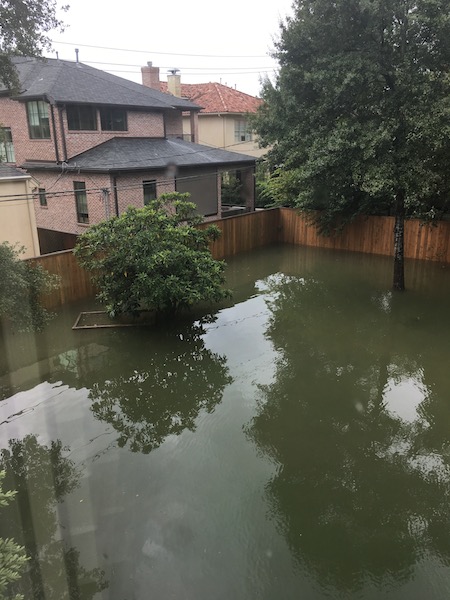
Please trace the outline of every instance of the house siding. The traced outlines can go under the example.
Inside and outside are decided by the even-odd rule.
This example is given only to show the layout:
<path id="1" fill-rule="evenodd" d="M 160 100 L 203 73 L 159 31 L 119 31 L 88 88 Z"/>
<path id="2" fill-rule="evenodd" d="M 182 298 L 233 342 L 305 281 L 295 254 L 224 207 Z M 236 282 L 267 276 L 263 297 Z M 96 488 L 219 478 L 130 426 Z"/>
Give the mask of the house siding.
<path id="1" fill-rule="evenodd" d="M 29 258 L 39 255 L 39 245 L 33 204 L 31 198 L 31 191 L 33 183 L 30 177 L 26 178 L 21 177 L 17 178 L 7 179 L 0 177 L 0 195 L 5 197 L 9 196 L 7 201 L 0 202 L 0 242 L 8 242 L 13 245 L 17 244 L 24 247 L 24 253 L 19 257 L 24 258 Z"/>

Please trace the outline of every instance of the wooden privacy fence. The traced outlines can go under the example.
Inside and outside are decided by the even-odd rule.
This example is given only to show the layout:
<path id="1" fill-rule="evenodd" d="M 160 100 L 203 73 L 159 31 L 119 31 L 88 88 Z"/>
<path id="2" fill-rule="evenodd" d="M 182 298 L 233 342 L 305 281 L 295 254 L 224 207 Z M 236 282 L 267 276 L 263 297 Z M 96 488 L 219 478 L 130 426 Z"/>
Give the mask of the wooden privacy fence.
<path id="1" fill-rule="evenodd" d="M 43 303 L 46 308 L 52 308 L 60 306 L 76 300 L 94 296 L 95 292 L 89 273 L 80 267 L 71 249 L 61 252 L 45 255 L 31 259 L 30 262 L 40 265 L 52 274 L 58 275 L 60 279 L 60 283 L 58 287 L 42 299 Z"/>
<path id="2" fill-rule="evenodd" d="M 303 245 L 384 255 L 393 255 L 393 241 L 394 217 L 381 216 L 361 217 L 345 227 L 342 233 L 337 236 L 329 237 L 320 235 L 307 217 L 298 213 L 293 209 L 281 208 L 279 218 L 280 235 L 279 240 L 283 242 Z M 405 221 L 405 233 L 404 254 L 406 258 L 437 261 L 446 263 L 450 263 L 450 222 L 440 221 L 433 225 L 424 224 L 421 220 L 414 219 Z"/>
<path id="3" fill-rule="evenodd" d="M 241 252 L 247 251 L 279 242 L 279 209 L 272 209 L 264 211 L 253 212 L 212 222 L 222 231 L 220 238 L 211 244 L 211 251 L 214 258 L 219 259 L 235 255 Z M 212 223 L 204 223 L 199 226 L 203 229 Z"/>
<path id="4" fill-rule="evenodd" d="M 394 217 L 375 217 L 361 218 L 346 227 L 339 236 L 329 237 L 320 235 L 306 216 L 298 213 L 294 209 L 278 208 L 231 217 L 213 222 L 223 231 L 221 237 L 210 246 L 214 257 L 220 259 L 275 243 L 285 243 L 385 255 L 393 255 L 393 237 Z M 50 272 L 59 275 L 61 279 L 60 287 L 43 299 L 45 306 L 51 308 L 94 295 L 95 290 L 88 273 L 79 266 L 71 250 L 30 259 L 37 264 L 40 264 Z M 435 225 L 424 225 L 420 220 L 408 220 L 405 225 L 405 257 L 409 258 L 450 263 L 450 222 L 439 222 Z M 210 223 L 204 223 L 199 227 L 206 227 Z"/>

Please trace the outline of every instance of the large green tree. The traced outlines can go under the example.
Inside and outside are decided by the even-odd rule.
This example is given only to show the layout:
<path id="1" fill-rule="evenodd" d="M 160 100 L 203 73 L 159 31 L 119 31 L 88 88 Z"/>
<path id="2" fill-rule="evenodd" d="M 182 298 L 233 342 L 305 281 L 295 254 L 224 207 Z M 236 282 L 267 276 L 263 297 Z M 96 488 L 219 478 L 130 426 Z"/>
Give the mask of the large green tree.
<path id="1" fill-rule="evenodd" d="M 28 56 L 42 56 L 43 51 L 51 49 L 51 41 L 47 35 L 52 29 L 60 30 L 64 27 L 62 21 L 57 18 L 57 10 L 58 6 L 56 0 L 0 0 L 0 82 L 10 90 L 18 87 L 17 74 L 11 60 L 11 55 Z M 60 10 L 67 10 L 68 6 L 63 6 Z"/>
<path id="2" fill-rule="evenodd" d="M 450 1 L 441 0 L 295 0 L 292 15 L 283 23 L 274 53 L 280 65 L 275 83 L 264 81 L 262 93 L 264 101 L 255 125 L 263 145 L 273 145 L 268 155 L 273 168 L 278 167 L 272 184 L 280 202 L 305 210 L 321 209 L 320 226 L 331 231 L 359 214 L 389 213 L 395 216 L 394 243 L 394 289 L 404 289 L 403 241 L 405 216 L 436 217 L 448 208 L 450 181 Z"/>
<path id="3" fill-rule="evenodd" d="M 136 315 L 143 309 L 153 310 L 159 313 L 173 314 L 181 309 L 189 308 L 203 301 L 217 302 L 227 297 L 230 291 L 223 289 L 225 262 L 214 260 L 208 246 L 210 241 L 218 238 L 220 231 L 214 224 L 202 230 L 196 227 L 203 219 L 195 213 L 195 204 L 187 202 L 188 194 L 173 193 L 164 195 L 141 209 L 130 207 L 121 217 L 114 217 L 93 226 L 79 237 L 74 253 L 83 267 L 91 271 L 99 290 L 98 299 L 105 304 L 109 316 L 126 315 Z"/>

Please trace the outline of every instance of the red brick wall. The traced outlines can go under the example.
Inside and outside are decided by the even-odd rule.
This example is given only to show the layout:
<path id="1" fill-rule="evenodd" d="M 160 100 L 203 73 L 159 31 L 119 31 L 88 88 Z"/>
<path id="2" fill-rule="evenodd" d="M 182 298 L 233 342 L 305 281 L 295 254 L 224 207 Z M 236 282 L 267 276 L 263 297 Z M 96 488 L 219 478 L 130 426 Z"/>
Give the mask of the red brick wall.
<path id="1" fill-rule="evenodd" d="M 175 191 L 173 179 L 169 178 L 165 171 L 155 172 L 150 171 L 148 172 L 140 172 L 136 174 L 124 174 L 117 177 L 118 200 L 119 206 L 119 213 L 123 212 L 130 206 L 143 207 L 143 181 L 148 180 L 157 180 L 157 196 L 159 197 L 161 194 Z"/>
<path id="2" fill-rule="evenodd" d="M 104 174 L 79 174 L 72 172 L 63 174 L 55 172 L 33 171 L 32 175 L 47 192 L 47 207 L 41 207 L 37 196 L 34 202 L 37 228 L 39 228 L 75 234 L 79 234 L 86 230 L 88 225 L 77 223 L 75 196 L 73 188 L 73 181 L 84 181 L 87 192 L 89 219 L 89 225 L 97 223 L 107 218 L 102 188 L 107 188 L 109 192 L 109 216 L 115 215 L 115 200 L 113 187 L 114 183 L 111 176 Z M 119 214 L 123 213 L 129 206 L 143 207 L 143 181 L 157 179 L 157 196 L 174 190 L 173 180 L 169 179 L 165 171 L 151 172 L 121 175 L 117 179 Z"/>
<path id="3" fill-rule="evenodd" d="M 175 111 L 166 113 L 165 123 L 166 131 L 166 136 L 182 136 L 183 132 L 182 113 L 181 111 Z"/>
<path id="4" fill-rule="evenodd" d="M 77 223 L 76 203 L 73 185 L 73 181 L 84 181 L 86 185 L 89 217 L 89 225 L 105 219 L 106 215 L 105 207 L 101 188 L 111 188 L 110 175 L 102 174 L 87 175 L 82 173 L 78 174 L 72 172 L 63 174 L 55 172 L 33 171 L 32 176 L 39 182 L 39 186 L 47 191 L 47 207 L 41 207 L 37 196 L 34 202 L 37 227 L 52 230 L 75 234 L 83 233 L 88 225 Z M 114 197 L 110 193 L 109 214 L 114 214 Z M 56 196 L 55 192 L 65 192 Z"/>
<path id="5" fill-rule="evenodd" d="M 154 112 L 127 111 L 127 116 L 128 130 L 123 132 L 118 131 L 110 132 L 101 130 L 99 116 L 98 119 L 98 131 L 69 131 L 67 125 L 66 111 L 63 108 L 63 118 L 68 158 L 75 156 L 97 145 L 115 137 L 149 137 L 164 138 L 164 119 L 162 113 Z"/>
<path id="6" fill-rule="evenodd" d="M 163 138 L 165 126 L 168 133 L 178 135 L 182 133 L 181 113 L 177 111 L 167 117 L 165 125 L 163 113 L 155 112 L 127 111 L 128 130 L 124 132 L 103 132 L 100 128 L 100 122 L 98 118 L 99 129 L 95 131 L 69 131 L 67 125 L 66 110 L 55 107 L 53 109 L 59 155 L 59 160 L 64 160 L 64 150 L 63 137 L 61 133 L 60 110 L 62 114 L 67 157 L 70 158 L 114 137 L 150 137 Z M 28 160 L 57 161 L 57 157 L 54 142 L 54 132 L 50 105 L 48 105 L 51 136 L 49 140 L 34 140 L 29 138 L 26 104 L 15 101 L 8 98 L 0 98 L 0 124 L 11 129 L 17 166 Z"/>
<path id="7" fill-rule="evenodd" d="M 51 139 L 42 140 L 30 139 L 29 136 L 27 116 L 25 103 L 18 102 L 5 97 L 0 99 L 0 124 L 5 127 L 10 127 L 11 131 L 17 165 L 20 165 L 28 159 L 52 161 L 56 161 L 56 157 L 53 138 L 53 126 L 49 107 L 49 116 L 51 135 Z"/>

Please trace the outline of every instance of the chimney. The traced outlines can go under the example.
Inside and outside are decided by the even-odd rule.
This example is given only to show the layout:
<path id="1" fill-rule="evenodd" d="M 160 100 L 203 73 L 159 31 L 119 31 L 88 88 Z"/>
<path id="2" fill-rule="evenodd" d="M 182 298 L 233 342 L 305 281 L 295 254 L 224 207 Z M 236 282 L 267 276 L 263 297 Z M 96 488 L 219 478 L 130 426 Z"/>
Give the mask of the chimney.
<path id="1" fill-rule="evenodd" d="M 181 89 L 181 77 L 178 73 L 179 69 L 174 68 L 170 70 L 168 76 L 167 75 L 168 92 L 172 94 L 177 97 L 182 98 Z"/>
<path id="2" fill-rule="evenodd" d="M 147 62 L 147 66 L 141 67 L 142 80 L 142 84 L 147 87 L 149 87 L 156 90 L 161 91 L 160 84 L 160 71 L 159 67 L 152 66 L 152 62 Z"/>

